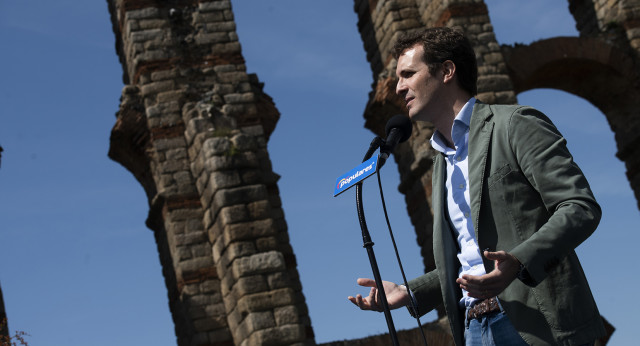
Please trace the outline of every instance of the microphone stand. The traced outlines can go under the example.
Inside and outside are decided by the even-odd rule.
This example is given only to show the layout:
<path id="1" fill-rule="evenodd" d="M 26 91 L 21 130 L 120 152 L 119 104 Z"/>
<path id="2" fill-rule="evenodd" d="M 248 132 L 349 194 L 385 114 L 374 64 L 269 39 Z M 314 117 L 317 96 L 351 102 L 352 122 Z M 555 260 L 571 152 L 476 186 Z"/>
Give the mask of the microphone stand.
<path id="1" fill-rule="evenodd" d="M 366 249 L 373 272 L 374 277 L 378 290 L 389 332 L 391 338 L 394 346 L 398 346 L 399 345 L 397 336 L 388 304 L 381 277 L 373 249 L 374 244 L 371 239 L 366 223 L 363 207 L 362 198 L 362 181 L 356 184 L 356 200 L 358 217 L 362 233 L 363 241 L 363 245 Z M 363 160 L 363 162 L 369 159 L 378 148 L 386 142 L 379 137 L 375 137 L 370 146 Z M 375 169 L 379 169 L 379 164 Z"/>

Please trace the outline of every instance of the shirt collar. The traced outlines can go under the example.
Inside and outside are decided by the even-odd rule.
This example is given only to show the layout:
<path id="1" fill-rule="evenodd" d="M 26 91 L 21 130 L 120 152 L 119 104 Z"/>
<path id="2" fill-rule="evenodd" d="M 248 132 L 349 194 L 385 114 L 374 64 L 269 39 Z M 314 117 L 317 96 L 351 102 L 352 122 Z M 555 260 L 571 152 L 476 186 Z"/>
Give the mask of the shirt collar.
<path id="1" fill-rule="evenodd" d="M 475 105 L 476 99 L 472 96 L 465 104 L 458 114 L 456 116 L 454 121 L 460 121 L 466 125 L 468 128 L 470 125 L 470 121 L 473 109 L 474 103 Z"/>
<path id="2" fill-rule="evenodd" d="M 465 104 L 456 116 L 454 122 L 452 132 L 456 126 L 456 123 L 463 125 L 469 129 L 474 103 L 475 105 L 476 99 L 472 96 Z M 447 146 L 439 131 L 436 129 L 430 140 L 430 143 L 433 148 L 438 151 L 446 154 L 450 151 L 456 151 Z M 451 137 L 456 137 L 455 135 Z"/>

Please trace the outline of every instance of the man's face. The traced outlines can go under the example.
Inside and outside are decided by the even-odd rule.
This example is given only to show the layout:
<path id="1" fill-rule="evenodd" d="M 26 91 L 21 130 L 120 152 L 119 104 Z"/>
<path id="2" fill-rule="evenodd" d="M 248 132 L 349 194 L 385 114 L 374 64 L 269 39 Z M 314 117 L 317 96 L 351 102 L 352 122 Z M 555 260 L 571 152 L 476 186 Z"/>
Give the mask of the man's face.
<path id="1" fill-rule="evenodd" d="M 424 49 L 420 43 L 403 52 L 398 59 L 396 73 L 398 80 L 395 92 L 405 100 L 406 106 L 409 111 L 409 117 L 413 120 L 432 121 L 437 112 L 437 106 L 438 96 L 441 91 L 442 79 L 442 71 L 436 71 L 434 76 L 431 74 L 427 65 L 423 59 L 423 55 Z"/>

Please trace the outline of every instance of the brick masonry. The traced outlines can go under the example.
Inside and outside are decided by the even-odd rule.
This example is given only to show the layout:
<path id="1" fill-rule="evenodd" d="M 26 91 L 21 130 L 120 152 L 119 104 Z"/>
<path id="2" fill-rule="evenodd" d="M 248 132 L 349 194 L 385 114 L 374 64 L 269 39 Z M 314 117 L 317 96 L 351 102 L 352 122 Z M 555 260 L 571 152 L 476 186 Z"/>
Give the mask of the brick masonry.
<path id="1" fill-rule="evenodd" d="M 298 345 L 313 344 L 313 334 L 277 189 L 278 176 L 272 171 L 266 143 L 280 116 L 271 99 L 264 93 L 256 75 L 247 75 L 238 40 L 230 1 L 193 1 L 109 0 L 109 6 L 125 83 L 120 108 L 111 138 L 110 156 L 131 171 L 145 188 L 151 206 L 147 224 L 155 233 L 179 345 Z"/>

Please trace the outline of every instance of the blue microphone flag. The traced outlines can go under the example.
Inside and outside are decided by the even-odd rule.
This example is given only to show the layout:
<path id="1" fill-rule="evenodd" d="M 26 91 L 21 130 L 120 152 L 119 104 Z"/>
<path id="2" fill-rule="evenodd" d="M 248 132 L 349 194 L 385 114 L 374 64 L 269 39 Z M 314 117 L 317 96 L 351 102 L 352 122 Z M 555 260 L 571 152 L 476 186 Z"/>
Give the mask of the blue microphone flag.
<path id="1" fill-rule="evenodd" d="M 334 191 L 334 197 L 354 186 L 359 182 L 367 178 L 376 172 L 378 161 L 378 157 L 377 155 L 362 163 L 350 171 L 343 175 L 338 178 L 337 179 Z"/>

